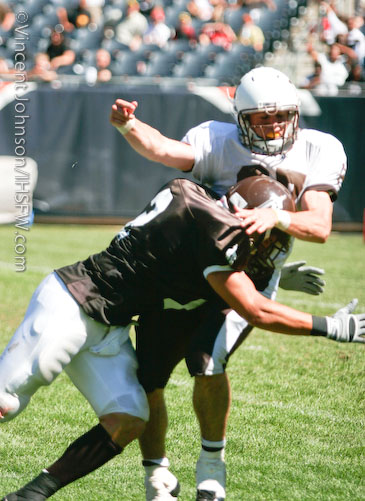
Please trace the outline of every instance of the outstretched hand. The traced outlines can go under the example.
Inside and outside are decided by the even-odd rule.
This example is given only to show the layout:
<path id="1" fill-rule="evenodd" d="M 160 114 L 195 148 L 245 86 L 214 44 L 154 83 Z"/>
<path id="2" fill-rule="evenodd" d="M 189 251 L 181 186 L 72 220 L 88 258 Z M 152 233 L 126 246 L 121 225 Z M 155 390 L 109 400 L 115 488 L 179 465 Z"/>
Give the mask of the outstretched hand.
<path id="1" fill-rule="evenodd" d="M 305 266 L 307 261 L 300 261 L 296 262 L 290 263 L 284 265 L 281 271 L 281 276 L 279 285 L 281 289 L 298 291 L 313 295 L 318 295 L 324 292 L 325 281 L 320 278 L 325 272 L 323 269 L 310 266 Z"/>
<path id="2" fill-rule="evenodd" d="M 354 299 L 349 303 L 340 309 L 330 318 L 332 321 L 329 325 L 329 330 L 327 337 L 334 340 L 342 342 L 354 342 L 365 343 L 365 313 L 355 314 L 357 315 L 352 314 L 358 303 L 358 299 Z"/>

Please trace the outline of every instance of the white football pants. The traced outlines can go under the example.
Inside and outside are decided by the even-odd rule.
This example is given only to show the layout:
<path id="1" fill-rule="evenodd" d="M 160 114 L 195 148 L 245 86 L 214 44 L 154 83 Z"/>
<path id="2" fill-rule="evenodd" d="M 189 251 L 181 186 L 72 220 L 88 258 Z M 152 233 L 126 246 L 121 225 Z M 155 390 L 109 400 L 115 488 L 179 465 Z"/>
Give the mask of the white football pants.
<path id="1" fill-rule="evenodd" d="M 129 414 L 147 421 L 149 416 L 148 402 L 144 391 L 136 377 L 137 363 L 134 350 L 129 337 L 129 327 L 110 327 L 94 320 L 85 314 L 55 272 L 46 277 L 36 290 L 32 297 L 23 321 L 12 337 L 0 358 L 0 409 L 7 414 L 0 422 L 9 421 L 23 410 L 39 387 L 50 384 L 64 368 L 74 384 L 89 402 L 98 417 L 112 412 Z"/>
<path id="2" fill-rule="evenodd" d="M 226 315 L 225 320 L 217 334 L 212 353 L 207 366 L 204 371 L 204 375 L 208 376 L 223 373 L 227 362 L 227 355 L 231 353 L 241 334 L 249 325 L 245 319 L 237 314 L 235 310 L 230 310 Z M 276 269 L 267 287 L 261 294 L 270 299 L 275 300 L 280 280 L 280 271 Z"/>

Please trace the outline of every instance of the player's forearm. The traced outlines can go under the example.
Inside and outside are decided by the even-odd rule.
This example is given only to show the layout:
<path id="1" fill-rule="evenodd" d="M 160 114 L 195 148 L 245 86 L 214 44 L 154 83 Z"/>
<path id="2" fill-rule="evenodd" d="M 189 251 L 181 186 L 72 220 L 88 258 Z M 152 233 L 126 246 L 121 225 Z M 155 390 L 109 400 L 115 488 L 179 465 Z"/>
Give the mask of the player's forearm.
<path id="1" fill-rule="evenodd" d="M 330 221 L 318 212 L 314 213 L 307 211 L 290 213 L 290 225 L 285 231 L 294 237 L 306 241 L 318 243 L 325 243 L 331 232 L 331 221 Z"/>
<path id="2" fill-rule="evenodd" d="M 289 307 L 271 300 L 264 298 L 262 302 L 259 306 L 256 304 L 254 309 L 252 311 L 250 321 L 246 318 L 250 324 L 262 329 L 278 333 L 294 335 L 310 335 L 312 328 L 312 315 Z M 244 310 L 243 308 L 240 313 L 243 317 Z"/>
<path id="3" fill-rule="evenodd" d="M 309 190 L 303 194 L 301 201 L 301 211 L 293 213 L 287 213 L 290 223 L 288 227 L 284 230 L 296 238 L 317 243 L 325 243 L 331 233 L 332 223 L 332 218 L 333 206 L 330 198 L 327 192 L 322 191 Z"/>
<path id="4" fill-rule="evenodd" d="M 216 272 L 208 275 L 207 279 L 212 287 L 237 313 L 248 321 L 253 326 L 274 332 L 295 335 L 310 335 L 312 328 L 312 315 L 291 308 L 266 298 L 257 291 L 249 278 L 243 273 Z"/>
<path id="5" fill-rule="evenodd" d="M 135 100 L 131 102 L 118 98 L 112 106 L 110 117 L 110 122 L 124 137 L 133 149 L 142 156 L 154 162 L 158 162 L 170 167 L 185 171 L 189 171 L 193 167 L 194 161 L 194 153 L 191 145 L 171 139 L 163 135 L 156 129 L 136 118 L 135 113 L 139 103 Z"/>
<path id="6" fill-rule="evenodd" d="M 278 333 L 294 335 L 310 335 L 312 328 L 312 315 L 296 310 L 277 302 L 268 299 L 259 294 L 253 300 L 253 295 L 250 302 L 245 299 L 245 303 L 239 302 L 232 298 L 235 303 L 235 309 L 239 315 L 246 319 L 250 324 L 256 327 Z M 232 302 L 229 304 L 232 306 Z"/>
<path id="7" fill-rule="evenodd" d="M 193 166 L 194 160 L 192 149 L 190 145 L 163 136 L 158 130 L 141 121 L 136 118 L 135 124 L 131 130 L 124 135 L 125 138 L 134 150 L 141 155 L 151 161 L 161 163 L 169 167 L 172 167 L 184 171 L 190 170 Z"/>

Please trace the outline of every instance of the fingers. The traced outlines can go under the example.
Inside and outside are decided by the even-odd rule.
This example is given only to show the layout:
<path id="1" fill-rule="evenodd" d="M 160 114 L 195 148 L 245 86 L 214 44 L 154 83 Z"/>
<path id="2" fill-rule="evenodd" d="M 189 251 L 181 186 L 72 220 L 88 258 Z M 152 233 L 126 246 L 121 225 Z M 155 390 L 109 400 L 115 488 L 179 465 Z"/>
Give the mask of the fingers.
<path id="1" fill-rule="evenodd" d="M 346 310 L 345 312 L 350 314 L 351 313 L 356 309 L 358 303 L 358 299 L 356 298 L 352 299 L 344 308 Z"/>
<path id="2" fill-rule="evenodd" d="M 346 314 L 350 314 L 355 310 L 358 303 L 358 299 L 354 298 L 345 306 L 339 310 L 338 311 L 337 313 Z"/>
<path id="3" fill-rule="evenodd" d="M 324 292 L 324 288 L 322 286 L 312 282 L 313 283 L 309 283 L 303 286 L 303 292 L 304 292 L 311 295 L 319 295 Z"/>
<path id="4" fill-rule="evenodd" d="M 324 269 L 308 266 L 304 266 L 306 267 L 300 267 L 299 271 L 303 272 L 304 273 L 309 276 L 322 275 L 326 274 Z"/>
<path id="5" fill-rule="evenodd" d="M 246 228 L 246 234 L 250 235 L 256 232 L 260 234 L 264 233 L 265 231 L 274 227 L 276 222 L 275 213 L 270 209 L 266 209 L 236 209 L 236 213 L 235 215 L 241 219 L 241 224 L 242 228 Z"/>
<path id="6" fill-rule="evenodd" d="M 326 282 L 318 277 L 317 275 L 307 274 L 307 283 L 315 284 L 316 285 L 321 286 L 325 286 Z"/>
<path id="7" fill-rule="evenodd" d="M 130 102 L 117 98 L 114 104 L 120 109 L 127 109 L 131 111 L 132 113 L 137 107 L 139 102 L 135 101 Z"/>
<path id="8" fill-rule="evenodd" d="M 308 275 L 308 277 L 306 281 L 306 283 L 303 287 L 303 291 L 309 294 L 314 295 L 319 295 L 324 292 L 324 287 L 326 284 L 326 282 L 316 276 L 312 275 Z"/>
<path id="9" fill-rule="evenodd" d="M 137 101 L 128 102 L 121 99 L 117 99 L 114 104 L 113 107 L 115 106 L 115 109 L 121 113 L 126 116 L 134 113 L 134 112 L 138 105 Z"/>
<path id="10" fill-rule="evenodd" d="M 305 288 L 304 286 L 303 291 L 303 292 L 309 294 L 309 295 L 318 296 L 323 292 L 323 288 L 321 291 L 317 290 L 314 290 L 310 288 Z"/>
<path id="11" fill-rule="evenodd" d="M 354 342 L 361 343 L 365 343 L 365 312 L 364 314 L 360 314 L 355 316 L 356 318 L 357 328 L 354 336 L 352 340 Z M 349 303 L 350 304 L 353 302 Z"/>
<path id="12" fill-rule="evenodd" d="M 244 209 L 240 208 L 235 205 L 232 207 L 234 207 L 235 215 L 241 219 L 244 219 L 252 214 L 252 209 Z"/>
<path id="13" fill-rule="evenodd" d="M 302 267 L 306 264 L 306 261 L 302 260 L 304 261 L 300 261 L 289 263 L 286 266 L 285 264 L 285 268 L 290 271 L 295 271 Z"/>
<path id="14" fill-rule="evenodd" d="M 356 298 L 354 298 L 346 305 L 337 311 L 333 316 L 336 317 L 350 314 L 355 310 L 358 303 L 358 299 Z"/>
<path id="15" fill-rule="evenodd" d="M 246 233 L 247 235 L 251 235 L 256 232 L 260 234 L 264 233 L 268 228 L 266 222 L 257 220 L 252 220 L 254 221 L 246 221 L 242 224 L 240 225 L 244 228 L 246 228 Z"/>
<path id="16" fill-rule="evenodd" d="M 356 335 L 353 339 L 353 342 L 361 343 L 365 343 L 365 333 L 364 333 Z"/>
<path id="17" fill-rule="evenodd" d="M 110 116 L 110 121 L 113 125 L 120 126 L 124 125 L 129 120 L 135 118 L 134 113 L 138 105 L 137 101 L 129 102 L 121 99 L 117 99 L 112 106 L 112 110 Z"/>

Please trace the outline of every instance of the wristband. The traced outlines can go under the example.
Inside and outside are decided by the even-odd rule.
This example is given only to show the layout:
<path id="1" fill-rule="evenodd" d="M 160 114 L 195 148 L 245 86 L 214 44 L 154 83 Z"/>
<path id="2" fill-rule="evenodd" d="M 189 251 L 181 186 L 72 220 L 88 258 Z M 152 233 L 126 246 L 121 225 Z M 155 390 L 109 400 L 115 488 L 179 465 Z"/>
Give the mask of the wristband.
<path id="1" fill-rule="evenodd" d="M 288 229 L 291 223 L 291 217 L 289 212 L 274 208 L 271 209 L 275 212 L 275 213 L 277 220 L 275 227 L 276 227 L 281 230 L 284 231 Z"/>
<path id="2" fill-rule="evenodd" d="M 321 317 L 312 315 L 312 329 L 310 333 L 313 336 L 327 336 L 328 334 L 328 328 L 327 321 L 326 317 Z"/>
<path id="3" fill-rule="evenodd" d="M 127 134 L 130 130 L 134 127 L 136 120 L 135 118 L 131 118 L 123 125 L 119 127 L 117 127 L 117 130 L 123 135 Z"/>

